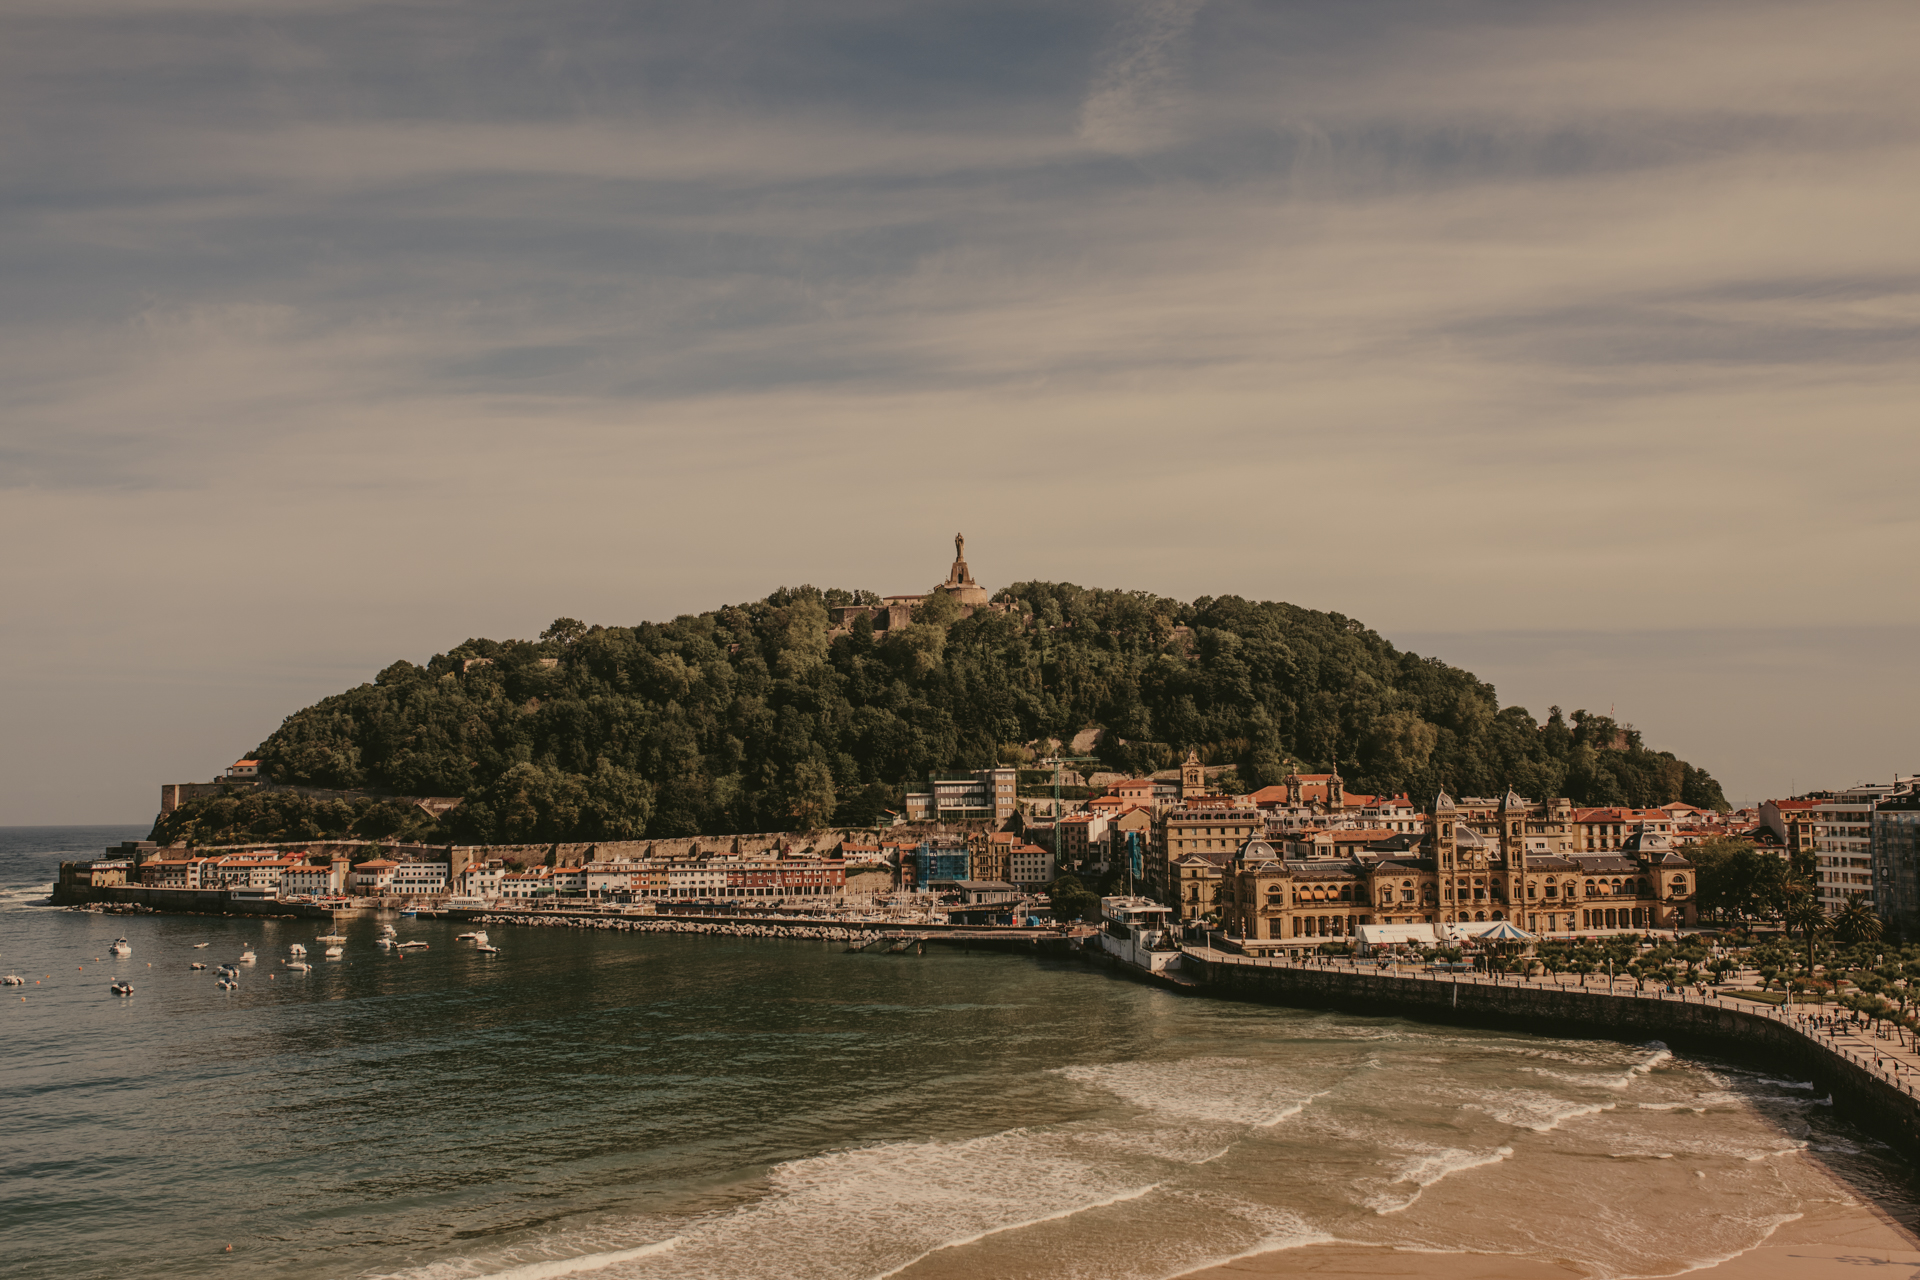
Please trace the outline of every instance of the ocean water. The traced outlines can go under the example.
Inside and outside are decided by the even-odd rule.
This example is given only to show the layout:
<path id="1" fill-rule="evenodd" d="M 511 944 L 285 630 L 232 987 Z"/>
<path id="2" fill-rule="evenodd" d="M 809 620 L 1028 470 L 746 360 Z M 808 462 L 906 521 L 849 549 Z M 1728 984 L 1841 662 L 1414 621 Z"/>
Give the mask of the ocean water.
<path id="1" fill-rule="evenodd" d="M 1910 1170 L 1801 1082 L 1644 1045 L 1534 1037 L 1181 998 L 1069 963 L 987 954 L 847 955 L 831 944 L 494 929 L 501 956 L 486 959 L 441 922 L 394 922 L 430 948 L 400 956 L 373 947 L 374 921 L 347 922 L 344 957 L 323 961 L 319 922 L 100 916 L 41 904 L 62 849 L 88 852 L 139 831 L 0 830 L 0 970 L 29 980 L 0 992 L 0 1270 L 9 1277 L 677 1277 L 803 1280 L 1031 1277 L 1152 1280 L 1264 1249 L 1338 1240 L 1569 1258 L 1601 1276 L 1656 1276 L 1743 1251 L 1813 1202 L 1852 1195 L 1910 1217 L 1916 1200 Z M 188 964 L 235 960 L 249 946 L 259 957 L 231 993 Z M 283 967 L 292 942 L 310 946 L 308 975 Z M 106 947 L 124 933 L 133 955 L 114 961 Z M 114 998 L 107 984 L 124 974 L 137 992 Z"/>

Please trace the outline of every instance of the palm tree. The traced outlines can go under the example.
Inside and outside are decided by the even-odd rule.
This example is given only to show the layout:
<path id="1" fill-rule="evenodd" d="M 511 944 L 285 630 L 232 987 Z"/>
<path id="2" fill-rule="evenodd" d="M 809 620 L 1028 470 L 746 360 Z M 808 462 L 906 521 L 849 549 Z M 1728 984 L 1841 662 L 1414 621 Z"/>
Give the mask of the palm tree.
<path id="1" fill-rule="evenodd" d="M 1814 975 L 1815 945 L 1818 937 L 1829 929 L 1830 923 L 1825 911 L 1811 895 L 1801 894 L 1791 901 L 1783 913 L 1783 922 L 1789 931 L 1801 931 L 1804 937 L 1807 950 L 1807 973 L 1810 981 Z"/>
<path id="2" fill-rule="evenodd" d="M 1861 893 L 1854 893 L 1847 904 L 1833 920 L 1833 930 L 1837 939 L 1850 944 L 1870 944 L 1879 942 L 1883 931 L 1883 923 L 1876 913 L 1865 902 Z"/>

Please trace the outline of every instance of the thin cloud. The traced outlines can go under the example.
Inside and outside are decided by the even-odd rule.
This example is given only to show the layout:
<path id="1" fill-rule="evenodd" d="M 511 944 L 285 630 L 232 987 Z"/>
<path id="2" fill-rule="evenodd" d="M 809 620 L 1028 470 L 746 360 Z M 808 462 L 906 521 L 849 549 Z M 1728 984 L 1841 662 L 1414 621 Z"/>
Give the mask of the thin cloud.
<path id="1" fill-rule="evenodd" d="M 1080 113 L 1079 136 L 1095 147 L 1116 152 L 1145 150 L 1164 145 L 1174 134 L 1177 114 L 1182 102 L 1183 69 L 1189 34 L 1206 0 L 1131 0 L 1129 13 L 1117 24 L 1100 56 Z"/>

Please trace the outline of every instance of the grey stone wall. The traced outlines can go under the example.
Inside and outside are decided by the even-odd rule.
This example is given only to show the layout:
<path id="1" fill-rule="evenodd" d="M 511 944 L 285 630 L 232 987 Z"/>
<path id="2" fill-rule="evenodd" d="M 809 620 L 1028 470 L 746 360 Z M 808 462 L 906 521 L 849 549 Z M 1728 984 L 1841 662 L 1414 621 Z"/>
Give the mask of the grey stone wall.
<path id="1" fill-rule="evenodd" d="M 1493 982 L 1473 976 L 1400 977 L 1332 968 L 1300 967 L 1202 955 L 1188 950 L 1180 969 L 1209 995 L 1363 1015 L 1394 1016 L 1566 1036 L 1642 1042 L 1656 1039 L 1675 1049 L 1709 1052 L 1795 1075 L 1832 1094 L 1836 1108 L 1913 1159 L 1920 1159 L 1920 1100 L 1908 1085 L 1897 1085 L 1872 1068 L 1836 1050 L 1777 1015 L 1661 993 L 1626 994 L 1574 987 L 1557 989 Z"/>

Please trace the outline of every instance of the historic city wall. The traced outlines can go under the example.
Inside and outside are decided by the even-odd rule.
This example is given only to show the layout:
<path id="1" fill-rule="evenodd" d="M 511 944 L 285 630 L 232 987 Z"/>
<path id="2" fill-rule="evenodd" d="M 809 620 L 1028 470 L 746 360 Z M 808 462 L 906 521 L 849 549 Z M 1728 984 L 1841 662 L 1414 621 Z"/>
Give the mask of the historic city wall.
<path id="1" fill-rule="evenodd" d="M 1362 1015 L 1393 1016 L 1565 1036 L 1636 1041 L 1658 1040 L 1676 1049 L 1708 1051 L 1804 1079 L 1832 1095 L 1836 1107 L 1911 1157 L 1920 1160 L 1920 1097 L 1845 1052 L 1823 1043 L 1779 1014 L 1733 1007 L 1719 1001 L 1654 992 L 1632 993 L 1588 989 L 1540 987 L 1468 974 L 1412 977 L 1250 960 L 1188 949 L 1180 969 L 1204 994 Z"/>

